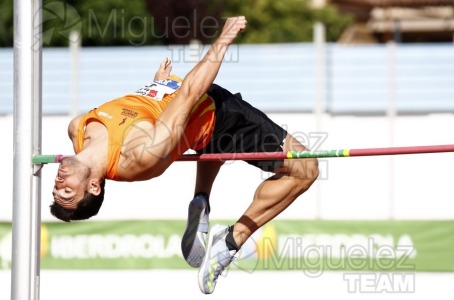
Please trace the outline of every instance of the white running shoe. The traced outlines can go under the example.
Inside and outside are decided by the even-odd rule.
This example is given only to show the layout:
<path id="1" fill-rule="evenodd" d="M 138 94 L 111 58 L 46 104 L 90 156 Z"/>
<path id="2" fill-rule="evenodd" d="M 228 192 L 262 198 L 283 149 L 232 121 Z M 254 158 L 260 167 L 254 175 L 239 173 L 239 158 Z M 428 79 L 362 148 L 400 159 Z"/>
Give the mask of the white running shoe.
<path id="1" fill-rule="evenodd" d="M 224 270 L 233 260 L 237 251 L 233 250 L 229 250 L 226 244 L 226 237 L 228 233 L 228 227 L 224 225 L 214 225 L 210 231 L 209 234 L 206 254 L 204 258 L 198 274 L 198 281 L 201 291 L 206 294 L 210 294 L 213 293 L 218 278 Z"/>
<path id="2" fill-rule="evenodd" d="M 197 194 L 190 203 L 188 209 L 188 216 L 187 225 L 181 241 L 181 248 L 183 256 L 189 265 L 196 268 L 200 266 L 205 255 L 206 251 L 206 236 L 208 232 L 209 224 L 209 207 L 207 198 L 202 194 Z"/>

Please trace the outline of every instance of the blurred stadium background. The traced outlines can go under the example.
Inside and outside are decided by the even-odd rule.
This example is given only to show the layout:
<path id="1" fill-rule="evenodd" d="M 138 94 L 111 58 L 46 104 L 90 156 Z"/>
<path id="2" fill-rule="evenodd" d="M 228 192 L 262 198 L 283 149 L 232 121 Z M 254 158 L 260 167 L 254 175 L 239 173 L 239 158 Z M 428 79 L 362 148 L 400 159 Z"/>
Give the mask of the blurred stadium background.
<path id="1" fill-rule="evenodd" d="M 263 110 L 314 150 L 446 144 L 453 144 L 454 112 L 454 5 L 452 1 L 432 0 L 317 0 L 195 1 L 43 1 L 43 12 L 48 15 L 44 22 L 43 79 L 43 154 L 73 153 L 65 130 L 71 118 L 104 102 L 137 89 L 152 79 L 156 68 L 165 56 L 173 60 L 175 74 L 184 76 L 207 49 L 225 16 L 244 14 L 249 19 L 248 30 L 230 50 L 216 81 Z M 320 161 L 321 177 L 315 185 L 278 218 L 258 232 L 247 246 L 239 261 L 220 280 L 213 297 L 224 300 L 231 297 L 292 298 L 428 299 L 436 293 L 439 299 L 452 299 L 454 273 L 454 192 L 452 183 L 453 153 L 404 156 L 326 159 Z M 128 183 L 109 182 L 106 186 L 106 200 L 98 216 L 87 222 L 68 224 L 57 223 L 49 212 L 52 181 L 58 166 L 49 164 L 43 169 L 41 251 L 41 299 L 67 299 L 181 297 L 196 299 L 203 296 L 198 290 L 195 270 L 185 266 L 179 252 L 179 243 L 185 224 L 187 204 L 192 195 L 195 172 L 195 163 L 176 163 L 161 177 L 148 182 Z M 2 2 L 0 12 L 0 126 L 5 144 L 0 153 L 4 159 L 0 173 L 2 191 L 0 205 L 0 299 L 10 298 L 12 193 L 13 143 L 13 31 L 12 2 Z M 229 223 L 236 219 L 248 205 L 257 185 L 268 176 L 241 162 L 229 162 L 223 168 L 212 193 L 212 220 Z"/>

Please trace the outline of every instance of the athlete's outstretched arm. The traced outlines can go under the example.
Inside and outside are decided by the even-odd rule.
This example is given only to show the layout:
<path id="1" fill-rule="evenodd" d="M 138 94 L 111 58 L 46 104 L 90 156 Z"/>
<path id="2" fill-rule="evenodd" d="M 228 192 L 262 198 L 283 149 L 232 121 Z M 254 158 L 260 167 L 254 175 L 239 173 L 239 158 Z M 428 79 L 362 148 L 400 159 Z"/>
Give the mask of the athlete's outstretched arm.
<path id="1" fill-rule="evenodd" d="M 160 119 L 163 122 L 168 119 L 172 119 L 175 115 L 187 115 L 191 110 L 193 106 L 208 89 L 210 87 L 217 75 L 228 47 L 233 43 L 239 32 L 244 30 L 247 22 L 245 17 L 236 17 L 234 18 L 228 18 L 219 37 L 213 44 L 205 55 L 187 75 L 184 79 L 178 95 L 175 98 L 167 107 Z"/>
<path id="2" fill-rule="evenodd" d="M 187 75 L 182 85 L 180 93 L 182 92 L 187 96 L 194 97 L 193 101 L 197 101 L 207 90 L 211 85 L 216 77 L 228 47 L 233 43 L 239 32 L 243 31 L 246 27 L 247 22 L 245 16 L 240 16 L 242 17 L 228 18 L 219 37 L 211 47 L 203 58 Z"/>
<path id="3" fill-rule="evenodd" d="M 187 75 L 184 79 L 177 95 L 168 105 L 161 116 L 155 127 L 157 136 L 157 143 L 161 139 L 167 141 L 161 145 L 167 144 L 161 149 L 156 149 L 156 151 L 163 151 L 163 154 L 171 152 L 180 140 L 184 132 L 188 117 L 194 105 L 210 87 L 217 75 L 228 47 L 232 44 L 239 32 L 244 30 L 247 22 L 245 17 L 237 17 L 233 18 L 228 18 L 219 37 L 213 44 L 202 59 Z M 166 155 L 159 155 L 162 157 Z"/>
<path id="4" fill-rule="evenodd" d="M 170 155 L 183 136 L 189 115 L 195 103 L 199 100 L 212 84 L 217 75 L 228 47 L 231 45 L 239 33 L 245 29 L 247 23 L 246 18 L 241 16 L 241 17 L 228 18 L 219 37 L 212 45 L 205 55 L 187 75 L 184 79 L 177 95 L 167 106 L 163 112 L 159 120 L 150 128 L 147 122 L 141 122 L 136 124 L 136 128 L 141 127 L 135 132 L 138 134 L 130 139 L 139 145 L 146 145 L 143 147 L 136 147 L 137 150 L 130 159 L 134 159 L 136 165 L 151 178 L 162 174 L 170 164 Z"/>

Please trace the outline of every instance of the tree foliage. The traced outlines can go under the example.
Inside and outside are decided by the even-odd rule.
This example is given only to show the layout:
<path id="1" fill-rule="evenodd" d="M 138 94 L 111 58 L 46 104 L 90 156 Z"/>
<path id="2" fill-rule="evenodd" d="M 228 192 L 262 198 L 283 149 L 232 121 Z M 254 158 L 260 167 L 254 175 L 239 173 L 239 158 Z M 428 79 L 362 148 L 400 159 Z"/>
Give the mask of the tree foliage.
<path id="1" fill-rule="evenodd" d="M 197 40 L 202 43 L 209 43 L 217 36 L 219 30 L 223 24 L 222 18 L 221 18 L 226 6 L 226 0 L 169 0 L 163 1 L 147 0 L 147 8 L 151 15 L 156 27 L 156 32 L 162 39 L 165 44 L 187 44 L 193 40 Z"/>
<path id="2" fill-rule="evenodd" d="M 327 6 L 321 9 L 314 9 L 309 6 L 309 1 L 305 0 L 285 0 L 281 1 L 269 0 L 252 0 L 247 2 L 239 0 L 230 0 L 228 9 L 225 11 L 225 15 L 246 15 L 248 19 L 248 30 L 241 35 L 239 41 L 247 43 L 268 43 L 291 42 L 305 42 L 312 41 L 313 24 L 318 21 L 324 23 L 327 29 L 327 41 L 336 41 L 342 32 L 353 20 L 348 16 L 342 15 L 332 6 Z"/>
<path id="3" fill-rule="evenodd" d="M 9 0 L 0 0 L 0 46 L 13 46 L 13 1 Z"/>
<path id="4" fill-rule="evenodd" d="M 43 14 L 43 46 L 65 46 L 75 37 L 70 35 L 71 31 L 80 31 L 83 46 L 131 45 L 186 44 L 195 38 L 203 43 L 210 43 L 217 37 L 227 16 L 245 15 L 248 20 L 248 29 L 239 37 L 238 42 L 247 43 L 311 42 L 313 25 L 317 20 L 326 24 L 328 41 L 336 41 L 344 29 L 351 21 L 350 17 L 339 14 L 333 7 L 329 6 L 317 10 L 310 7 L 307 0 L 252 0 L 248 1 L 236 0 L 168 0 L 164 1 L 148 0 L 43 0 L 42 10 Z M 0 46 L 13 46 L 13 1 L 0 0 Z"/>

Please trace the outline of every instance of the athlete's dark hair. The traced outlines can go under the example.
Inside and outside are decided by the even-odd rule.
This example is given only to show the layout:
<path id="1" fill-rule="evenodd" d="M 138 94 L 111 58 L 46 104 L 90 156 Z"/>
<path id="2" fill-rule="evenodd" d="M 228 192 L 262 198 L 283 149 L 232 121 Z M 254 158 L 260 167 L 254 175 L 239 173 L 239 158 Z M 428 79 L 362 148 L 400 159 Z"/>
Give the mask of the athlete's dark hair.
<path id="1" fill-rule="evenodd" d="M 61 220 L 66 222 L 70 222 L 73 220 L 83 220 L 88 219 L 93 216 L 97 214 L 103 202 L 105 189 L 105 178 L 100 183 L 101 190 L 100 195 L 96 196 L 86 191 L 85 191 L 83 199 L 78 203 L 77 208 L 73 210 L 65 208 L 60 205 L 54 201 L 50 206 L 50 211 L 52 215 Z"/>

